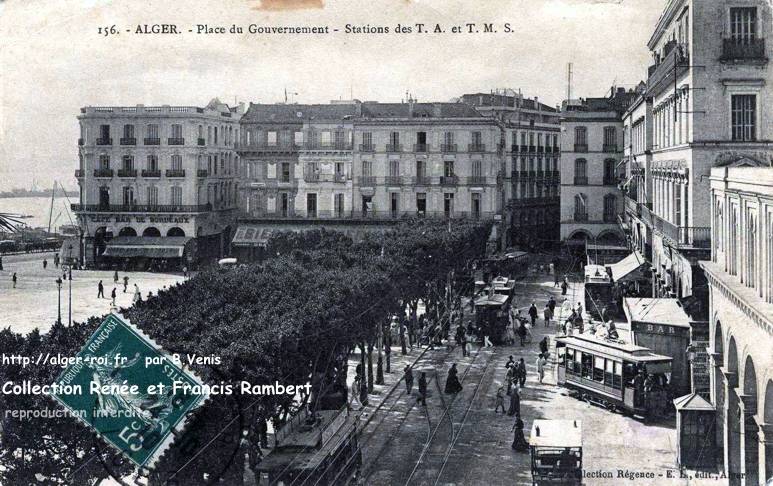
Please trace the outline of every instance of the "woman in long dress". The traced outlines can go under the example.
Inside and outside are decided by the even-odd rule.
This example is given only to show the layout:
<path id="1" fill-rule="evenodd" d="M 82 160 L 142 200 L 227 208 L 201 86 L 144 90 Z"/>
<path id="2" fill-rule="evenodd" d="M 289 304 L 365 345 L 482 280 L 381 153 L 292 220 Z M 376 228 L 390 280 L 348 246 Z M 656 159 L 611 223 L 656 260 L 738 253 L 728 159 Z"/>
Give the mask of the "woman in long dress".
<path id="1" fill-rule="evenodd" d="M 520 403 L 519 388 L 520 387 L 516 386 L 512 388 L 512 392 L 510 396 L 509 408 L 507 413 L 510 417 L 514 415 L 519 416 L 520 414 Z"/>
<path id="2" fill-rule="evenodd" d="M 457 393 L 461 391 L 462 387 L 457 375 L 458 374 L 455 362 L 448 372 L 448 376 L 446 381 L 445 390 L 445 394 L 453 394 Z"/>
<path id="3" fill-rule="evenodd" d="M 528 443 L 525 439 L 523 431 L 524 425 L 520 415 L 516 415 L 516 420 L 513 426 L 512 431 L 514 431 L 514 437 L 512 445 L 511 444 L 512 449 L 518 452 L 524 452 L 528 451 L 529 447 Z"/>

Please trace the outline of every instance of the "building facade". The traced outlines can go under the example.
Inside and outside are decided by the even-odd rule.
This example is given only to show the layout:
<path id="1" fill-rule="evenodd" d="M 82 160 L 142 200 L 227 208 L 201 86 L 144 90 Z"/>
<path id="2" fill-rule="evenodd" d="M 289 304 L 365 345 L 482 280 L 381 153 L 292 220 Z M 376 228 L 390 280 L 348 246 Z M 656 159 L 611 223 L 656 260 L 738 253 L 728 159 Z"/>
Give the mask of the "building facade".
<path id="1" fill-rule="evenodd" d="M 214 99 L 207 107 L 179 106 L 85 107 L 80 113 L 79 166 L 75 173 L 80 187 L 80 201 L 72 206 L 83 232 L 81 258 L 86 265 L 111 264 L 149 266 L 158 258 L 180 259 L 176 264 L 195 265 L 198 261 L 218 257 L 226 253 L 235 222 L 240 161 L 235 149 L 239 134 L 239 112 Z M 182 246 L 178 252 L 165 248 L 164 238 L 176 238 L 172 246 L 185 244 L 185 259 Z"/>
<path id="2" fill-rule="evenodd" d="M 588 242 L 597 245 L 619 245 L 625 240 L 619 226 L 617 218 L 623 207 L 622 194 L 619 187 L 620 178 L 618 168 L 623 156 L 623 126 L 622 115 L 636 93 L 622 88 L 613 88 L 607 97 L 566 101 L 562 107 L 561 120 L 561 219 L 561 240 L 581 253 Z"/>
<path id="3" fill-rule="evenodd" d="M 693 311 L 705 315 L 706 281 L 697 261 L 709 259 L 711 236 L 709 174 L 712 167 L 731 165 L 770 166 L 773 153 L 773 122 L 770 118 L 772 88 L 768 46 L 764 40 L 771 35 L 771 4 L 761 0 L 720 1 L 710 2 L 683 0 L 672 0 L 667 3 L 648 44 L 654 63 L 649 67 L 645 98 L 653 106 L 644 123 L 652 126 L 651 157 L 643 182 L 650 192 L 643 202 L 631 197 L 626 203 L 628 219 L 646 225 L 643 245 L 651 245 L 656 295 L 690 299 L 699 307 Z M 631 165 L 629 174 L 640 169 Z"/>
<path id="4" fill-rule="evenodd" d="M 723 453 L 716 458 L 721 469 L 728 475 L 731 485 L 757 485 L 773 479 L 773 239 L 773 168 L 723 167 L 711 169 L 709 214 L 713 237 L 711 260 L 699 262 L 709 282 L 710 314 L 710 355 L 712 359 L 711 398 L 716 411 L 716 444 Z"/>
<path id="5" fill-rule="evenodd" d="M 463 95 L 462 100 L 486 116 L 498 119 L 502 125 L 502 148 L 504 165 L 502 191 L 503 205 L 505 209 L 503 227 L 508 230 L 507 240 L 509 244 L 541 248 L 559 241 L 559 227 L 556 223 L 560 217 L 560 171 L 560 122 L 558 109 L 539 103 L 539 98 L 530 99 L 514 92 L 510 95 L 497 92 L 489 94 L 478 93 Z"/>

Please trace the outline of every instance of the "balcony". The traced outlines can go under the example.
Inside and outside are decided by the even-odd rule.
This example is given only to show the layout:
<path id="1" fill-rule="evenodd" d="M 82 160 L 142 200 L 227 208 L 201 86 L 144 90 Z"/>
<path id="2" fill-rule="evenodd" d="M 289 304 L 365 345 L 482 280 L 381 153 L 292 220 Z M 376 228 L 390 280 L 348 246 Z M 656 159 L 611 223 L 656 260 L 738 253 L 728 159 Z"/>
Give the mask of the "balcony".
<path id="1" fill-rule="evenodd" d="M 440 179 L 440 184 L 446 186 L 455 186 L 457 185 L 459 181 L 457 176 L 453 175 L 451 176 L 441 176 Z"/>
<path id="2" fill-rule="evenodd" d="M 385 179 L 385 184 L 389 186 L 398 186 L 402 185 L 402 177 L 400 176 L 386 176 Z"/>
<path id="3" fill-rule="evenodd" d="M 575 212 L 574 215 L 574 221 L 579 222 L 587 222 L 588 220 L 588 216 L 587 212 Z"/>
<path id="4" fill-rule="evenodd" d="M 84 171 L 80 169 L 76 169 L 75 172 L 75 176 L 76 178 L 80 178 L 84 177 Z"/>
<path id="5" fill-rule="evenodd" d="M 136 138 L 132 137 L 127 137 L 125 138 L 121 138 L 120 141 L 120 145 L 136 145 Z"/>
<path id="6" fill-rule="evenodd" d="M 512 144 L 510 148 L 511 152 L 515 153 L 519 152 L 519 145 L 515 144 Z"/>
<path id="7" fill-rule="evenodd" d="M 441 152 L 446 153 L 456 153 L 457 151 L 457 144 L 441 144 Z"/>
<path id="8" fill-rule="evenodd" d="M 320 174 L 316 173 L 307 173 L 305 174 L 304 175 L 304 181 L 309 183 L 320 182 L 321 178 L 320 179 Z"/>
<path id="9" fill-rule="evenodd" d="M 574 179 L 574 185 L 588 185 L 588 180 L 587 176 L 575 176 Z"/>
<path id="10" fill-rule="evenodd" d="M 96 141 L 96 145 L 101 146 L 107 146 L 112 145 L 113 141 L 112 142 L 112 138 L 97 138 Z"/>
<path id="11" fill-rule="evenodd" d="M 197 138 L 197 145 L 200 146 L 204 146 L 205 144 L 205 139 L 203 138 Z"/>
<path id="12" fill-rule="evenodd" d="M 181 213 L 204 212 L 213 210 L 211 204 L 199 205 L 109 205 L 91 204 L 87 205 L 77 204 L 71 204 L 71 210 L 78 212 L 121 212 L 144 213 Z"/>
<path id="13" fill-rule="evenodd" d="M 180 178 L 185 177 L 185 170 L 183 169 L 167 169 L 165 175 L 169 178 Z"/>
<path id="14" fill-rule="evenodd" d="M 160 145 L 160 138 L 145 138 L 144 141 L 144 145 Z"/>
<path id="15" fill-rule="evenodd" d="M 552 150 L 555 154 L 558 154 L 560 152 L 560 148 L 558 146 L 554 146 Z"/>
<path id="16" fill-rule="evenodd" d="M 468 144 L 468 152 L 472 153 L 476 153 L 485 152 L 486 148 L 485 144 L 480 143 L 476 143 L 474 144 Z"/>
<path id="17" fill-rule="evenodd" d="M 135 169 L 119 169 L 117 172 L 118 177 L 127 178 L 135 178 L 137 175 L 137 170 Z"/>
<path id="18" fill-rule="evenodd" d="M 426 186 L 431 185 L 431 181 L 430 177 L 423 175 L 418 175 L 420 176 L 415 176 L 413 179 L 413 184 L 419 186 Z"/>
<path id="19" fill-rule="evenodd" d="M 487 177 L 485 176 L 480 175 L 476 176 L 469 176 L 466 180 L 468 185 L 483 185 L 487 184 Z"/>
<path id="20" fill-rule="evenodd" d="M 543 153 L 544 153 L 544 147 L 540 146 L 537 146 L 537 150 L 536 151 L 538 154 Z"/>
<path id="21" fill-rule="evenodd" d="M 605 144 L 604 144 L 602 148 L 603 148 L 603 152 L 608 153 L 614 153 L 618 152 L 618 148 L 617 145 Z"/>
<path id="22" fill-rule="evenodd" d="M 204 177 L 208 177 L 208 170 L 206 169 L 198 169 L 197 172 L 197 177 L 203 178 Z"/>
<path id="23" fill-rule="evenodd" d="M 648 70 L 647 91 L 649 95 L 655 95 L 666 89 L 673 89 L 674 81 L 674 75 L 676 74 L 677 79 L 685 73 L 689 68 L 689 58 L 681 47 L 674 45 L 659 64 L 650 66 Z"/>
<path id="24" fill-rule="evenodd" d="M 547 145 L 544 149 L 547 154 L 553 153 L 552 152 L 552 147 L 548 146 Z"/>
<path id="25" fill-rule="evenodd" d="M 722 54 L 720 60 L 722 62 L 745 63 L 743 62 L 762 63 L 768 62 L 765 49 L 765 39 L 759 38 L 742 40 L 738 39 L 727 38 L 722 40 Z"/>
<path id="26" fill-rule="evenodd" d="M 527 176 L 530 179 L 534 179 L 536 176 L 536 171 L 532 170 L 529 170 Z"/>
<path id="27" fill-rule="evenodd" d="M 323 142 L 317 141 L 315 142 L 307 142 L 304 146 L 304 150 L 325 150 L 344 151 L 348 151 L 352 150 L 352 144 L 344 141 L 339 141 Z M 289 144 L 282 144 L 281 147 L 285 150 L 291 150 L 292 146 Z"/>
<path id="28" fill-rule="evenodd" d="M 141 171 L 141 174 L 143 178 L 160 178 L 161 176 L 161 171 L 157 169 L 153 170 L 145 170 L 145 169 Z"/>
<path id="29" fill-rule="evenodd" d="M 184 138 L 168 138 L 168 145 L 184 145 L 185 141 L 184 142 Z"/>
<path id="30" fill-rule="evenodd" d="M 94 172 L 94 177 L 99 178 L 112 178 L 114 174 L 113 170 L 108 168 L 104 168 L 102 169 L 95 169 Z"/>
<path id="31" fill-rule="evenodd" d="M 338 183 L 346 183 L 347 179 L 346 180 L 346 175 L 342 173 L 335 173 L 333 176 L 333 182 Z"/>
<path id="32" fill-rule="evenodd" d="M 588 145 L 586 144 L 574 144 L 574 152 L 579 153 L 587 153 L 588 151 Z"/>
<path id="33" fill-rule="evenodd" d="M 376 177 L 374 176 L 361 176 L 359 177 L 358 178 L 358 182 L 359 186 L 364 187 L 372 187 L 376 185 Z"/>
<path id="34" fill-rule="evenodd" d="M 360 144 L 359 147 L 359 151 L 362 152 L 374 152 L 376 147 L 372 144 Z"/>
<path id="35" fill-rule="evenodd" d="M 627 196 L 624 198 L 625 202 L 625 209 L 628 214 L 637 216 L 637 217 L 641 216 L 641 205 L 635 200 Z"/>
<path id="36" fill-rule="evenodd" d="M 386 147 L 386 152 L 396 153 L 397 152 L 402 152 L 402 145 L 400 144 L 387 144 Z"/>
<path id="37" fill-rule="evenodd" d="M 670 244 L 678 248 L 683 249 L 693 248 L 706 249 L 711 247 L 711 227 L 680 227 L 658 216 L 653 214 L 654 226 L 655 231 L 659 232 Z"/>
<path id="38" fill-rule="evenodd" d="M 428 144 L 424 143 L 416 143 L 418 144 L 414 144 L 414 152 L 425 153 L 429 151 L 428 148 Z"/>

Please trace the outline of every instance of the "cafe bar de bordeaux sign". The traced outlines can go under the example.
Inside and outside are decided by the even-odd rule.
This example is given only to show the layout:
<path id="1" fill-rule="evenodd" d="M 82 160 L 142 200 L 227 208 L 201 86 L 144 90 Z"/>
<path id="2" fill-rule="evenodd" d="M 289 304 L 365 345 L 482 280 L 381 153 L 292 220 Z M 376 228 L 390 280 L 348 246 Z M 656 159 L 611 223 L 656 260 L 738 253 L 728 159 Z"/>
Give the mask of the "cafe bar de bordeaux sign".
<path id="1" fill-rule="evenodd" d="M 123 223 L 129 223 L 133 222 L 140 223 L 173 223 L 180 224 L 189 222 L 191 215 L 140 215 L 118 214 L 113 215 L 95 214 L 88 214 L 89 221 L 95 223 L 104 223 L 108 222 Z"/>

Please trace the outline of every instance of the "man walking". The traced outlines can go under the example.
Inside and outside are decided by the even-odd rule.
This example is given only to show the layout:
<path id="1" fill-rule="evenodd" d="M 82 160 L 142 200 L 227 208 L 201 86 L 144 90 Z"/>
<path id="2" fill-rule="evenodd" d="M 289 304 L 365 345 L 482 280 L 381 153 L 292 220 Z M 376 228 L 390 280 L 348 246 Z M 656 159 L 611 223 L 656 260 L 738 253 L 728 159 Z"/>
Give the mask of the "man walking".
<path id="1" fill-rule="evenodd" d="M 17 283 L 17 275 L 15 271 L 12 276 L 13 289 L 14 288 L 15 290 Z"/>
<path id="2" fill-rule="evenodd" d="M 410 395 L 412 390 L 413 384 L 414 379 L 411 366 L 410 365 L 406 365 L 404 371 L 404 375 L 406 388 L 407 390 L 407 394 Z"/>
<path id="3" fill-rule="evenodd" d="M 98 298 L 104 298 L 104 288 L 102 280 L 100 280 L 98 284 Z"/>
<path id="4" fill-rule="evenodd" d="M 469 354 L 467 353 L 466 338 L 466 331 L 463 324 L 460 323 L 456 331 L 455 338 L 457 345 L 461 346 L 462 350 L 462 356 L 465 357 Z"/>
<path id="5" fill-rule="evenodd" d="M 44 258 L 43 263 L 43 268 L 46 269 L 47 267 L 47 259 Z"/>
<path id="6" fill-rule="evenodd" d="M 124 288 L 123 289 L 123 293 L 126 293 L 127 291 L 128 286 L 129 278 L 128 276 L 124 276 L 123 279 L 123 284 Z"/>
<path id="7" fill-rule="evenodd" d="M 135 282 L 134 287 L 133 303 L 137 304 L 136 303 L 142 300 L 141 293 L 137 284 Z"/>
<path id="8" fill-rule="evenodd" d="M 552 319 L 552 312 L 550 308 L 549 304 L 546 304 L 543 312 L 544 322 L 544 327 L 548 328 L 550 324 L 550 320 Z"/>
<path id="9" fill-rule="evenodd" d="M 496 394 L 495 405 L 495 413 L 499 413 L 498 412 L 500 408 L 502 409 L 502 413 L 505 414 L 506 410 L 504 404 L 504 398 L 503 387 L 500 386 L 497 390 Z"/>
<path id="10" fill-rule="evenodd" d="M 115 270 L 113 278 L 114 278 L 114 283 L 118 284 L 119 278 L 118 272 L 119 271 Z"/>
<path id="11" fill-rule="evenodd" d="M 542 383 L 544 376 L 544 367 L 546 363 L 546 361 L 543 355 L 539 355 L 537 358 L 537 367 L 538 377 L 539 383 Z"/>
<path id="12" fill-rule="evenodd" d="M 519 385 L 522 389 L 525 385 L 526 379 L 526 373 L 527 375 L 525 363 L 523 358 L 520 358 L 518 365 L 518 371 Z"/>
<path id="13" fill-rule="evenodd" d="M 531 324 L 532 328 L 534 328 L 536 323 L 536 320 L 538 316 L 538 310 L 537 310 L 535 302 L 533 302 L 530 307 L 528 311 L 528 313 L 531 319 Z"/>
<path id="14" fill-rule="evenodd" d="M 112 301 L 111 304 L 112 306 L 116 306 L 116 289 L 114 286 L 111 292 L 111 297 Z"/>
<path id="15" fill-rule="evenodd" d="M 422 404 L 422 405 L 426 406 L 427 382 L 426 377 L 426 373 L 422 372 L 419 379 L 418 384 L 419 398 L 418 396 L 417 402 Z"/>
<path id="16" fill-rule="evenodd" d="M 562 295 L 566 295 L 567 293 L 568 285 L 566 277 L 565 276 L 561 284 Z"/>

